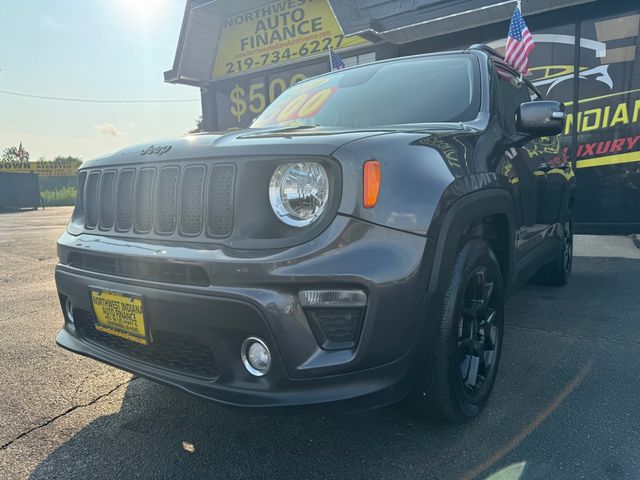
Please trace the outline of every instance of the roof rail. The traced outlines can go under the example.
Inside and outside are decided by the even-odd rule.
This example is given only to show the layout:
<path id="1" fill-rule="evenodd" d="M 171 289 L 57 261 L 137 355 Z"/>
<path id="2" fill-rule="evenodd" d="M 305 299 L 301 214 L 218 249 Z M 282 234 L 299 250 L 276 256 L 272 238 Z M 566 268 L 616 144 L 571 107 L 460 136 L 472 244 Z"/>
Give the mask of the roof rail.
<path id="1" fill-rule="evenodd" d="M 481 51 L 491 56 L 497 57 L 503 60 L 506 58 L 500 53 L 494 49 L 485 44 L 474 44 L 469 47 L 468 50 L 474 50 Z"/>

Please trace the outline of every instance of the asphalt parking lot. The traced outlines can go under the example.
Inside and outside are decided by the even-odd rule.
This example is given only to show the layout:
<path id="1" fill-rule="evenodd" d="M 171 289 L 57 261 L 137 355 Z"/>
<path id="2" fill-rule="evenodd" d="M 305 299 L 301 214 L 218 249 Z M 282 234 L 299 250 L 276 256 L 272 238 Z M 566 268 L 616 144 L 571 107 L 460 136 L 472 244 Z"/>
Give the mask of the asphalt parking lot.
<path id="1" fill-rule="evenodd" d="M 62 208 L 0 215 L 0 479 L 205 478 L 358 478 L 483 479 L 512 464 L 524 469 L 523 479 L 636 479 L 640 477 L 640 381 L 640 252 L 628 237 L 577 237 L 573 281 L 561 289 L 528 285 L 508 301 L 505 346 L 501 368 L 490 406 L 476 422 L 456 427 L 432 425 L 414 417 L 400 405 L 367 413 L 329 417 L 305 416 L 267 416 L 225 408 L 71 354 L 55 346 L 54 337 L 62 322 L 53 279 L 56 240 L 72 210 Z"/>

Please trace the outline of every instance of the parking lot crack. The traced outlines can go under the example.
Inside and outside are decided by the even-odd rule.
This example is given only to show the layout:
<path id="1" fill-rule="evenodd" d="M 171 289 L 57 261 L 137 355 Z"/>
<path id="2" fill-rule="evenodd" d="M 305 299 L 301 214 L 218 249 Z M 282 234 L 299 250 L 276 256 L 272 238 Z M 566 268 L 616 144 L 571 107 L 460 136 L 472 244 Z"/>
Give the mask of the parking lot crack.
<path id="1" fill-rule="evenodd" d="M 89 407 L 114 393 L 122 387 L 132 382 L 137 379 L 137 376 L 119 384 L 103 394 L 96 397 L 90 401 L 85 403 L 74 405 L 63 412 L 19 434 L 15 437 L 1 446 L 0 447 L 0 451 L 6 450 L 8 448 L 15 442 L 28 435 L 51 424 L 57 420 L 79 409 Z"/>
<path id="2" fill-rule="evenodd" d="M 555 331 L 509 323 L 505 323 L 505 327 L 511 328 L 558 337 L 572 340 L 593 342 L 593 341 L 624 346 L 638 346 L 640 343 L 638 340 L 623 340 L 598 336 L 590 337 L 572 334 L 567 334 Z"/>
<path id="3" fill-rule="evenodd" d="M 90 372 L 85 375 L 76 387 L 75 391 L 72 397 L 72 399 L 74 402 L 77 398 L 81 390 L 89 379 L 94 379 L 97 375 L 96 371 L 92 370 Z"/>

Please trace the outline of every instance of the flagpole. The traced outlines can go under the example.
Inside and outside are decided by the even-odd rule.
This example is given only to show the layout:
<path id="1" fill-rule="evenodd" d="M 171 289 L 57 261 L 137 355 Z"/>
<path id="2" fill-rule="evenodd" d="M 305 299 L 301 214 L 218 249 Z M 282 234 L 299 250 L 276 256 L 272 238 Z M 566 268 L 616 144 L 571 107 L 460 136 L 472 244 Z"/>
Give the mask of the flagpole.
<path id="1" fill-rule="evenodd" d="M 517 9 L 520 11 L 520 15 L 522 15 L 522 13 L 521 0 L 517 0 Z M 521 71 L 519 71 L 519 78 L 520 82 L 523 82 L 524 78 L 524 77 Z"/>
<path id="2" fill-rule="evenodd" d="M 333 59 L 332 53 L 332 49 L 333 48 L 329 47 L 329 51 L 330 67 L 330 71 L 332 71 L 334 70 L 333 66 L 333 62 L 332 57 Z"/>
<path id="3" fill-rule="evenodd" d="M 520 15 L 522 15 L 522 0 L 519 0 L 516 2 L 518 6 L 518 10 L 520 10 Z M 521 82 L 524 81 L 524 75 L 521 74 L 523 73 L 519 71 L 518 73 L 520 74 L 520 80 Z"/>

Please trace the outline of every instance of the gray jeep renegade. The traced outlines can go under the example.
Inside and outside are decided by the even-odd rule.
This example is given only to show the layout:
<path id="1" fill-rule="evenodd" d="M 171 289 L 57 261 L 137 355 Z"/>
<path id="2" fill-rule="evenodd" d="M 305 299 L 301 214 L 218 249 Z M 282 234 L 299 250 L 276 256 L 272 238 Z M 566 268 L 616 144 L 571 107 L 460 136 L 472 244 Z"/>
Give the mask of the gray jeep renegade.
<path id="1" fill-rule="evenodd" d="M 575 183 L 571 165 L 554 137 L 564 129 L 564 106 L 542 99 L 537 89 L 488 47 L 476 45 L 464 51 L 400 58 L 337 71 L 298 83 L 278 97 L 247 130 L 197 135 L 133 147 L 84 163 L 79 171 L 77 204 L 66 231 L 58 241 L 59 262 L 55 275 L 65 323 L 56 340 L 66 349 L 224 404 L 265 409 L 334 407 L 341 411 L 374 408 L 406 398 L 418 413 L 457 423 L 476 416 L 486 403 L 495 380 L 502 347 L 505 298 L 514 287 L 534 276 L 538 281 L 561 286 L 568 281 L 572 262 L 572 217 Z"/>

